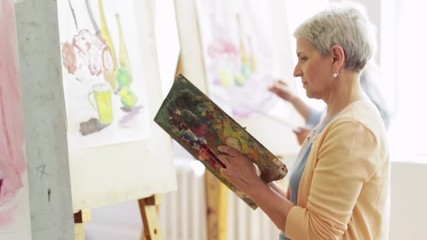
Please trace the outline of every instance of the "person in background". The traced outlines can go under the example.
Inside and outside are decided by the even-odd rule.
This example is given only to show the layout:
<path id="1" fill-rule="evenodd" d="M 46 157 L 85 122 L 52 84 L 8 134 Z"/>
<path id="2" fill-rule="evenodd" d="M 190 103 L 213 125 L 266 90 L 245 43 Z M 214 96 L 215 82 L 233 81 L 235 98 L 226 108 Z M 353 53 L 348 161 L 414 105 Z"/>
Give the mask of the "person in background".
<path id="1" fill-rule="evenodd" d="M 281 231 L 280 239 L 307 240 L 319 239 L 370 240 L 387 239 L 388 227 L 388 209 L 390 174 L 389 151 L 386 136 L 386 129 L 377 108 L 362 90 L 360 76 L 374 50 L 374 39 L 366 13 L 359 5 L 347 3 L 335 3 L 302 23 L 295 31 L 298 61 L 294 69 L 294 76 L 300 77 L 308 98 L 322 99 L 326 104 L 325 115 L 313 129 L 301 148 L 289 177 L 289 185 L 286 191 L 282 189 L 275 183 L 266 183 L 261 179 L 255 166 L 249 158 L 233 147 L 221 146 L 217 149 L 222 153 L 217 157 L 226 165 L 221 170 L 222 174 L 253 200 Z"/>
<path id="2" fill-rule="evenodd" d="M 278 80 L 269 87 L 269 90 L 284 100 L 289 102 L 305 120 L 305 125 L 293 130 L 297 138 L 299 144 L 301 145 L 313 128 L 315 126 L 320 122 L 325 112 L 316 109 L 310 106 L 301 98 L 296 94 L 292 90 L 284 80 Z M 390 124 L 391 113 L 387 106 L 383 97 L 375 81 L 378 77 L 378 68 L 376 64 L 372 62 L 369 62 L 361 74 L 360 81 L 361 87 L 377 108 L 387 130 Z"/>

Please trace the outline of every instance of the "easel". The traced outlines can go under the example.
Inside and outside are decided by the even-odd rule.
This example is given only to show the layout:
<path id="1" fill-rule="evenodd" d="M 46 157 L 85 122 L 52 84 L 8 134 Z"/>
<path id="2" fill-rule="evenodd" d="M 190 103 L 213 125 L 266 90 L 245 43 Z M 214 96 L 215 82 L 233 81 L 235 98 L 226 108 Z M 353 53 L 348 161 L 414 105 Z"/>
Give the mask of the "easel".
<path id="1" fill-rule="evenodd" d="M 159 229 L 159 225 L 158 212 L 161 201 L 161 195 L 154 195 L 150 197 L 138 200 L 140 210 L 143 222 L 144 230 L 142 240 L 162 240 L 163 238 L 161 234 Z"/>
<path id="2" fill-rule="evenodd" d="M 139 199 L 138 202 L 142 219 L 143 225 L 143 234 L 140 240 L 162 240 L 163 238 L 160 232 L 159 228 L 158 211 L 161 201 L 161 196 L 156 194 L 146 198 Z M 74 214 L 75 230 L 75 240 L 85 240 L 84 223 L 90 221 L 92 218 L 90 209 L 83 209 L 78 212 Z"/>
<path id="3" fill-rule="evenodd" d="M 85 240 L 84 223 L 90 221 L 92 218 L 90 209 L 83 209 L 78 212 L 74 214 L 75 232 L 75 240 Z"/>
<path id="4" fill-rule="evenodd" d="M 226 240 L 228 231 L 227 227 L 228 223 L 227 217 L 228 209 L 228 188 L 221 182 L 211 173 L 208 171 L 205 172 L 205 189 L 206 193 L 207 223 L 207 240 Z"/>

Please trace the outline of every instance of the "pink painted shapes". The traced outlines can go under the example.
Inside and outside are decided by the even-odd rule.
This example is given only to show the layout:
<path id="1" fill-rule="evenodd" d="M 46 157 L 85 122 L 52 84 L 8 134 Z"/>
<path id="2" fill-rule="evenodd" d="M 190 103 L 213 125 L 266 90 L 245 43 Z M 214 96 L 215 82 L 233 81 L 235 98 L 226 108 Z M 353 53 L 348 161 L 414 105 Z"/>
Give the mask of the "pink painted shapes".
<path id="1" fill-rule="evenodd" d="M 105 40 L 96 35 L 91 33 L 88 29 L 80 29 L 76 35 L 74 35 L 72 41 L 63 43 L 61 52 L 62 54 L 62 63 L 64 67 L 70 74 L 74 75 L 76 80 L 81 81 L 90 76 L 98 76 L 105 70 L 102 58 L 102 54 L 106 46 Z"/>
<path id="2" fill-rule="evenodd" d="M 210 57 L 214 59 L 227 58 L 227 57 L 232 58 L 237 58 L 239 55 L 239 50 L 238 50 L 236 45 L 229 41 L 224 39 L 220 39 L 216 42 L 214 42 L 208 45 L 208 53 Z"/>
<path id="3" fill-rule="evenodd" d="M 22 98 L 19 73 L 15 14 L 14 5 L 12 0 L 1 0 L 0 15 L 0 97 L 0 177 L 1 181 L 0 196 L 0 226 L 7 224 L 11 220 L 16 207 L 14 198 L 19 190 L 23 187 L 22 176 L 26 169 L 26 162 L 24 152 L 24 128 L 22 106 Z"/>

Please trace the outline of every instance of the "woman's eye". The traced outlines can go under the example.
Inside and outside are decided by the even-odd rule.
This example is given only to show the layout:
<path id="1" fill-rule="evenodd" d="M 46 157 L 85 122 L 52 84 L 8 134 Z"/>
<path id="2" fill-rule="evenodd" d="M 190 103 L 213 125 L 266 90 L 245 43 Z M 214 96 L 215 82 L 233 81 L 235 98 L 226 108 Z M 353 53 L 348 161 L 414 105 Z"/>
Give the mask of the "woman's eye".
<path id="1" fill-rule="evenodd" d="M 307 59 L 307 57 L 299 57 L 299 61 L 306 61 Z"/>

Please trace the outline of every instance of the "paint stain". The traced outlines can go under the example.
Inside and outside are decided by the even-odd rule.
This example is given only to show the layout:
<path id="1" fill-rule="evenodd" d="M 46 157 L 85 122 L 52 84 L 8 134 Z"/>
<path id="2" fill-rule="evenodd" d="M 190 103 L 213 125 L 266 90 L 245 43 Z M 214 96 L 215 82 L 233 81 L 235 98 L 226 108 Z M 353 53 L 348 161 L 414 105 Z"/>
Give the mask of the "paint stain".
<path id="1" fill-rule="evenodd" d="M 48 191 L 47 196 L 48 194 L 48 201 L 50 204 L 51 196 L 51 190 L 49 187 Z"/>

